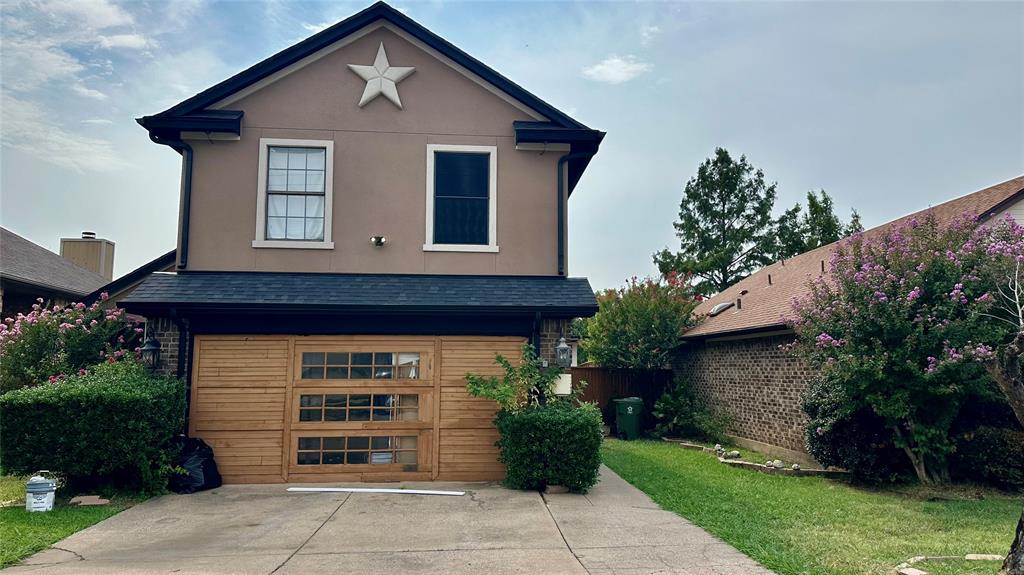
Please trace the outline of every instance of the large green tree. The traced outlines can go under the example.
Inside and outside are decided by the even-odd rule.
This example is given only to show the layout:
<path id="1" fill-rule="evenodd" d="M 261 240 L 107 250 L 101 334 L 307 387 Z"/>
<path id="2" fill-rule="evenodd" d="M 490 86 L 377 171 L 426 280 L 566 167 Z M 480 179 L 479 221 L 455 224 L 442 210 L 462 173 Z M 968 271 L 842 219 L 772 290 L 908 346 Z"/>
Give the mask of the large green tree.
<path id="1" fill-rule="evenodd" d="M 851 217 L 849 223 L 844 224 L 835 213 L 833 198 L 823 190 L 808 192 L 806 211 L 799 203 L 784 212 L 775 222 L 774 244 L 770 251 L 773 260 L 784 259 L 837 241 L 862 230 L 859 214 L 855 210 L 851 211 Z"/>
<path id="2" fill-rule="evenodd" d="M 686 182 L 678 218 L 674 225 L 680 244 L 680 250 L 674 253 L 666 249 L 654 254 L 654 261 L 663 275 L 673 272 L 693 277 L 695 290 L 704 296 L 717 293 L 750 274 L 754 270 L 770 262 L 774 244 L 773 238 L 774 222 L 772 212 L 776 196 L 776 183 L 766 184 L 763 172 L 755 169 L 742 155 L 737 162 L 724 148 L 716 148 L 714 155 L 699 166 L 697 175 Z"/>

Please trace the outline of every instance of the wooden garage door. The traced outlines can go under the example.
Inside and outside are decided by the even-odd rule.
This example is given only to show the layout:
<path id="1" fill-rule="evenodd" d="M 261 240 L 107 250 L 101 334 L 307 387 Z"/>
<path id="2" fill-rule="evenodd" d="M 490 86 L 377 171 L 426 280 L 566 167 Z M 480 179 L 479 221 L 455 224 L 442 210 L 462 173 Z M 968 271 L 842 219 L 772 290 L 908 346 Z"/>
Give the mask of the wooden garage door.
<path id="1" fill-rule="evenodd" d="M 518 359 L 523 337 L 329 336 L 195 336 L 190 433 L 207 441 L 214 449 L 216 459 L 226 482 L 239 483 L 423 480 L 487 480 L 503 478 L 505 470 L 497 460 L 494 402 L 470 397 L 465 390 L 465 373 L 498 374 L 495 353 Z"/>

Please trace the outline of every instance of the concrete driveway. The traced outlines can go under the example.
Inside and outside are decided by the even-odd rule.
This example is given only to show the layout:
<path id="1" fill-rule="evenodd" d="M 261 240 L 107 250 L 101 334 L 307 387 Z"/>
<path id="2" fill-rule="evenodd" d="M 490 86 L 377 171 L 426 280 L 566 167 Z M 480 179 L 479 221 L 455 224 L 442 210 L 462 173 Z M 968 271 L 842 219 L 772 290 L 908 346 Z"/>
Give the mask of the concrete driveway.
<path id="1" fill-rule="evenodd" d="M 602 468 L 602 482 L 586 496 L 513 491 L 488 483 L 456 483 L 404 484 L 408 487 L 466 490 L 464 497 L 375 494 L 298 494 L 285 492 L 285 486 L 230 486 L 193 495 L 170 495 L 147 501 L 62 541 L 2 573 L 49 575 L 78 574 L 288 574 L 397 573 L 432 574 L 484 573 L 613 574 L 771 575 L 765 568 L 678 516 L 663 510 L 608 469 Z"/>

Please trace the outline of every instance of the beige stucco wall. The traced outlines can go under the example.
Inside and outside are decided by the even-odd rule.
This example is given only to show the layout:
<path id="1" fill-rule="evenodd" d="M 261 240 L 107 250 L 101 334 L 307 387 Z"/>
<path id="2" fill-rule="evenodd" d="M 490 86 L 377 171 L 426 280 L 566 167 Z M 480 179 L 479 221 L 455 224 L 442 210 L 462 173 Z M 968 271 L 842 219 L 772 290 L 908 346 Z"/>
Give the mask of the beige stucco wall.
<path id="1" fill-rule="evenodd" d="M 189 269 L 202 270 L 556 275 L 556 163 L 562 152 L 516 151 L 512 121 L 534 119 L 390 30 L 381 28 L 224 108 L 245 110 L 240 141 L 193 141 L 194 159 Z M 259 138 L 328 139 L 334 142 L 332 250 L 255 248 Z M 426 146 L 435 143 L 497 146 L 497 253 L 424 252 L 426 207 Z M 360 109 L 357 105 L 366 83 L 348 69 L 346 64 L 371 64 L 383 40 L 391 65 L 416 67 L 416 71 L 397 86 L 405 109 L 400 110 L 382 96 Z M 373 234 L 389 238 L 385 248 L 373 248 L 368 241 Z"/>

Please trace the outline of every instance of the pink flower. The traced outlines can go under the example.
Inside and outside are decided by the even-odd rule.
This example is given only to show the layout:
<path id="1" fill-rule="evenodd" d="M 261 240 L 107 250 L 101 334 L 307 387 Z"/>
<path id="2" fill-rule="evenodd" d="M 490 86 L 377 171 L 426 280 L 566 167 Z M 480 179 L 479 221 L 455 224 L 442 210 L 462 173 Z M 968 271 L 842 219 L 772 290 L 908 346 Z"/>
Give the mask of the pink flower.
<path id="1" fill-rule="evenodd" d="M 84 303 L 79 302 L 74 304 L 74 309 L 77 310 L 82 310 L 86 307 Z"/>

